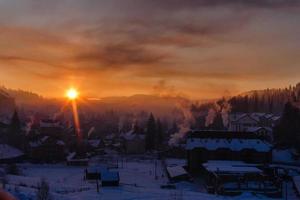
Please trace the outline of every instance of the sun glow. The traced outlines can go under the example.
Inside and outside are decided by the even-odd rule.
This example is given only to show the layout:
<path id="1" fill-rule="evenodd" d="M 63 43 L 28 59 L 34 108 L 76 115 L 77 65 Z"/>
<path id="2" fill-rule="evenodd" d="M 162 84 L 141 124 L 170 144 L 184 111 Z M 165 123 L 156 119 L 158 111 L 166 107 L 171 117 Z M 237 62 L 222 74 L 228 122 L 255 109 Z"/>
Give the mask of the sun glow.
<path id="1" fill-rule="evenodd" d="M 77 99 L 79 94 L 77 90 L 73 88 L 69 88 L 71 89 L 67 90 L 66 94 L 67 98 L 71 99 L 69 100 L 73 100 Z"/>

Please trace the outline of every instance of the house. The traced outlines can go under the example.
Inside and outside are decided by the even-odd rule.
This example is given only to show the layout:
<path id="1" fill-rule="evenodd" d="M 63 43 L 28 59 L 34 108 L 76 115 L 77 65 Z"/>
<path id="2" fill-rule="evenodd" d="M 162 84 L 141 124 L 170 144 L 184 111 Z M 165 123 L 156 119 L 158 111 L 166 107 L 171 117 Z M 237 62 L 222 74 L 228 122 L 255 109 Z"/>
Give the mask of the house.
<path id="1" fill-rule="evenodd" d="M 64 161 L 65 159 L 66 152 L 65 143 L 61 140 L 48 136 L 45 136 L 35 141 L 30 142 L 30 157 L 33 161 L 38 162 L 49 162 Z"/>
<path id="2" fill-rule="evenodd" d="M 40 130 L 39 130 L 41 135 L 46 136 L 58 137 L 58 138 L 62 136 L 63 132 L 63 127 L 60 122 L 61 121 L 49 119 L 42 119 L 40 122 Z"/>
<path id="3" fill-rule="evenodd" d="M 123 138 L 124 149 L 125 153 L 130 154 L 140 154 L 145 153 L 146 150 L 145 147 L 146 146 L 145 141 L 146 136 L 143 134 L 139 134 L 134 132 L 134 131 L 130 131 L 126 133 L 121 135 L 122 140 Z"/>
<path id="4" fill-rule="evenodd" d="M 243 132 L 251 132 L 248 130 L 254 127 L 262 127 L 270 129 L 270 130 L 279 123 L 280 117 L 272 114 L 260 113 L 244 113 L 240 114 L 234 113 L 229 115 L 229 129 L 230 131 Z"/>
<path id="5" fill-rule="evenodd" d="M 262 137 L 252 133 L 244 132 L 237 132 L 215 131 L 191 131 L 188 135 L 186 146 L 188 163 L 188 169 L 192 171 L 198 170 L 202 163 L 206 162 L 210 160 L 239 160 L 252 163 L 267 163 L 271 161 L 272 155 L 272 145 L 264 140 Z"/>
<path id="6" fill-rule="evenodd" d="M 204 172 L 205 180 L 205 184 L 206 188 L 209 193 L 224 195 L 239 195 L 244 192 L 253 192 L 275 198 L 282 197 L 282 183 L 279 177 L 273 176 L 266 173 L 261 165 L 247 163 L 239 161 L 216 161 L 212 160 L 203 164 L 202 167 Z"/>
<path id="7" fill-rule="evenodd" d="M 106 187 L 119 186 L 120 179 L 119 172 L 111 171 L 105 171 L 101 173 L 101 177 L 102 187 Z"/>
<path id="8" fill-rule="evenodd" d="M 255 135 L 259 136 L 267 141 L 272 142 L 273 140 L 273 130 L 271 128 L 267 127 L 251 127 L 247 129 L 247 132 L 257 134 Z"/>

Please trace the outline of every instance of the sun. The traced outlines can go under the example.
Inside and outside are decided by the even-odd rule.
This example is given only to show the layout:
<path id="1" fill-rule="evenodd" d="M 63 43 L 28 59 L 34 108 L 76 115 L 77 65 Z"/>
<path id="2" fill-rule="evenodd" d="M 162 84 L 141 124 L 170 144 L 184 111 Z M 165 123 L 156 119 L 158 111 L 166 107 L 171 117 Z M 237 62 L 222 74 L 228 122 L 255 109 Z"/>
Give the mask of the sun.
<path id="1" fill-rule="evenodd" d="M 79 94 L 77 90 L 73 88 L 71 88 L 67 90 L 66 95 L 68 99 L 73 100 L 77 99 Z"/>

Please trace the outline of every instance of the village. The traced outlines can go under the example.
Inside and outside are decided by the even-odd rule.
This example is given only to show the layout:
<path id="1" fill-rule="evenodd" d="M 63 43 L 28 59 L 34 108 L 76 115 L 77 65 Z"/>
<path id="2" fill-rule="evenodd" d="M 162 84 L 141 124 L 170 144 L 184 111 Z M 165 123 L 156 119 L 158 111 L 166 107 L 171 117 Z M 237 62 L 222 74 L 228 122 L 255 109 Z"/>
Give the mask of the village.
<path id="1" fill-rule="evenodd" d="M 107 134 L 101 138 L 94 135 L 97 129 L 93 126 L 88 126 L 80 141 L 74 125 L 61 116 L 54 118 L 37 117 L 29 123 L 22 122 L 16 109 L 11 115 L 11 119 L 2 117 L 0 129 L 2 141 L 0 147 L 1 179 L 1 187 L 20 199 L 35 199 L 37 192 L 45 190 L 48 195 L 55 199 L 184 199 L 297 199 L 300 191 L 300 163 L 298 152 L 292 149 L 286 149 L 274 148 L 274 141 L 273 128 L 280 122 L 281 116 L 268 113 L 230 113 L 228 117 L 229 122 L 226 129 L 218 130 L 209 129 L 195 130 L 189 130 L 178 140 L 176 145 L 170 143 L 170 139 L 166 137 L 160 145 L 154 142 L 151 150 L 147 149 L 149 145 L 147 139 L 147 134 L 134 124 L 128 131 L 117 134 Z M 87 123 L 88 119 L 84 119 L 81 124 Z M 149 122 L 154 116 L 150 116 Z"/>

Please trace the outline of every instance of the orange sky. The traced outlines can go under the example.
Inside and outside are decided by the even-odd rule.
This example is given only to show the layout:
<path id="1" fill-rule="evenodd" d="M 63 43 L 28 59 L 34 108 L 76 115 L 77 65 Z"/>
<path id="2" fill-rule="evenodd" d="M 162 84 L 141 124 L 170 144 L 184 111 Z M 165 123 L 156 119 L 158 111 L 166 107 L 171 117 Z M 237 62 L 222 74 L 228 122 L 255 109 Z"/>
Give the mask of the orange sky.
<path id="1" fill-rule="evenodd" d="M 300 25 L 300 9 L 298 1 L 290 1 L 276 0 L 272 1 L 256 0 L 251 1 L 233 0 L 166 0 L 162 1 L 156 0 L 72 0 L 37 1 L 33 0 L 1 0 L 0 5 L 0 84 L 13 88 L 19 88 L 32 91 L 50 97 L 63 96 L 66 89 L 71 86 L 79 88 L 84 95 L 95 97 L 158 93 L 183 95 L 193 98 L 213 98 L 225 95 L 236 94 L 243 91 L 272 87 L 284 87 L 299 81 L 300 75 Z"/>

